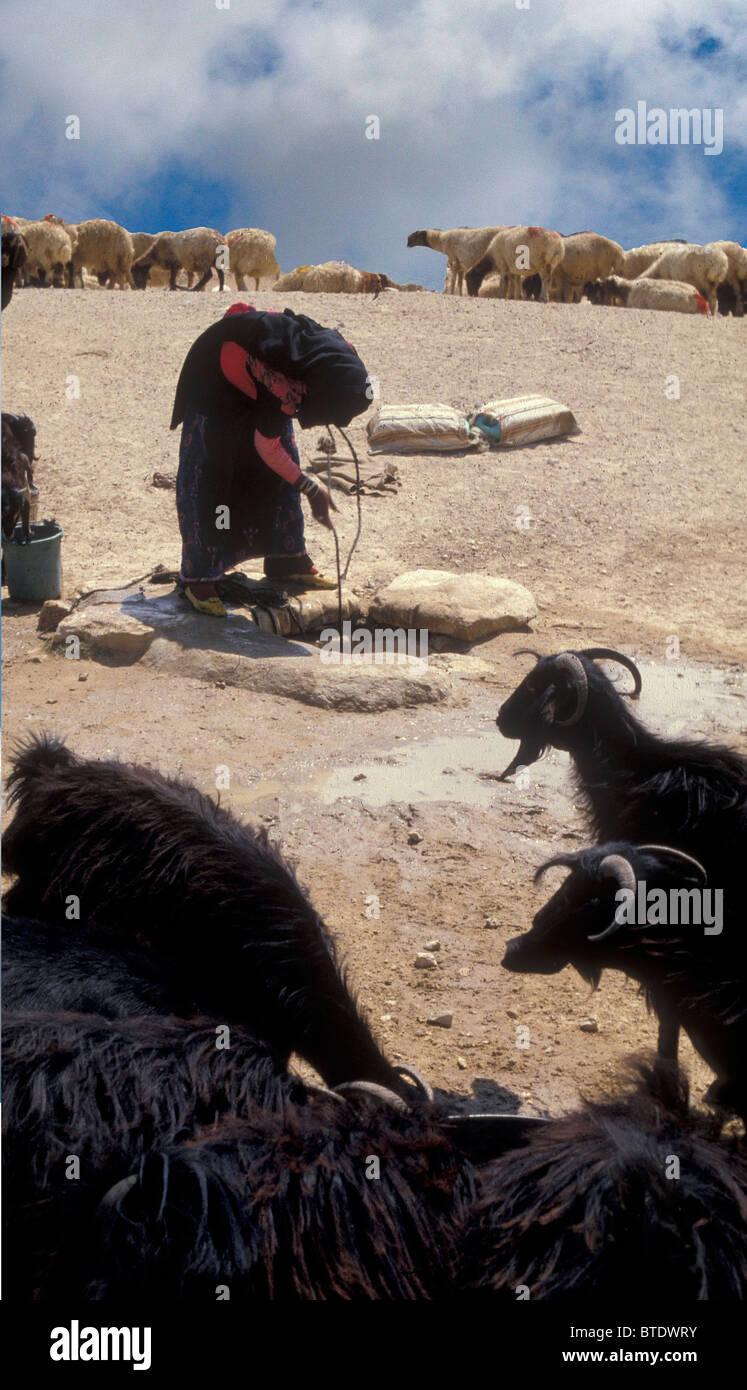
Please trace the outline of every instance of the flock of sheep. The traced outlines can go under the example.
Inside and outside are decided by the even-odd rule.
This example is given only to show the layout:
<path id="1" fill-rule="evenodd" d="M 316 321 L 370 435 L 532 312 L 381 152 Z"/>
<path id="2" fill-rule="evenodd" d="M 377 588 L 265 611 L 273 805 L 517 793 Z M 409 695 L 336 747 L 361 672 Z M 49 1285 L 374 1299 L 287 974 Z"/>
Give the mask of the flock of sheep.
<path id="1" fill-rule="evenodd" d="M 573 303 L 585 296 L 595 303 L 694 313 L 730 313 L 742 317 L 747 303 L 747 251 L 734 241 L 718 240 L 702 246 L 677 239 L 657 242 L 625 251 L 619 243 L 589 230 L 565 236 L 554 230 L 530 226 L 492 227 L 479 228 L 429 229 L 410 233 L 409 247 L 426 246 L 447 255 L 445 293 L 462 293 L 465 282 L 470 295 L 519 299 L 529 297 Z"/>
<path id="2" fill-rule="evenodd" d="M 575 303 L 586 297 L 591 303 L 691 313 L 743 315 L 747 304 L 747 250 L 734 241 L 720 240 L 701 245 L 672 239 L 625 250 L 618 242 L 588 230 L 565 237 L 554 230 L 531 226 L 494 226 L 481 228 L 425 229 L 409 234 L 407 246 L 433 248 L 448 257 L 444 292 L 494 297 Z M 8 264 L 4 242 L 15 240 L 20 259 L 14 271 L 14 285 L 165 287 L 175 290 L 180 272 L 186 275 L 188 289 L 202 290 L 216 270 L 221 290 L 229 270 L 239 290 L 246 290 L 246 280 L 272 279 L 273 290 L 378 294 L 387 290 L 420 290 L 418 283 L 398 284 L 385 274 L 359 270 L 341 260 L 301 266 L 283 275 L 277 260 L 275 235 L 257 228 L 238 228 L 225 235 L 203 226 L 178 232 L 131 233 L 113 221 L 97 218 L 73 226 L 50 214 L 39 220 L 3 217 L 4 267 Z"/>

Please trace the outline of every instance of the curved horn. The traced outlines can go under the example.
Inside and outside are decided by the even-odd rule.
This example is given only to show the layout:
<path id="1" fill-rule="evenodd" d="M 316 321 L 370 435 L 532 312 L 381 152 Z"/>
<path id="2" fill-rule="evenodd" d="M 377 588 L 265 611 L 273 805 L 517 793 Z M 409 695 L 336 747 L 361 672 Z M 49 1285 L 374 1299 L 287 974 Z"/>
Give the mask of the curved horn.
<path id="1" fill-rule="evenodd" d="M 561 866 L 573 869 L 577 861 L 577 855 L 571 854 L 563 855 L 561 854 L 546 861 L 537 869 L 534 875 L 533 883 L 538 883 L 541 878 L 550 867 Z"/>
<path id="2" fill-rule="evenodd" d="M 405 1100 L 388 1089 L 375 1083 L 364 1081 L 353 1081 L 340 1084 L 334 1088 L 334 1093 L 344 1097 L 358 1093 L 363 1093 L 374 1097 L 400 1111 L 404 1112 L 408 1108 Z"/>
<path id="3" fill-rule="evenodd" d="M 408 1065 L 399 1065 L 394 1068 L 398 1075 L 412 1080 L 419 1091 L 430 1104 L 434 1099 L 434 1094 L 433 1089 L 427 1080 L 415 1067 Z"/>
<path id="4" fill-rule="evenodd" d="M 654 851 L 665 854 L 694 866 L 698 870 L 702 876 L 704 886 L 708 880 L 707 871 L 700 861 L 689 855 L 670 846 L 653 844 L 646 844 L 635 847 L 640 850 Z"/>
<path id="5" fill-rule="evenodd" d="M 528 654 L 533 656 L 538 663 L 542 658 L 541 654 L 532 649 L 517 649 L 513 654 L 514 658 L 519 655 Z"/>
<path id="6" fill-rule="evenodd" d="M 623 856 L 614 854 L 605 856 L 600 863 L 599 870 L 603 876 L 614 878 L 622 888 L 635 892 L 637 883 L 636 875 L 631 863 Z M 592 942 L 596 942 L 609 938 L 621 929 L 622 925 L 614 917 L 612 923 L 600 933 L 589 935 L 587 939 Z"/>
<path id="7" fill-rule="evenodd" d="M 343 1095 L 339 1094 L 335 1091 L 314 1083 L 304 1082 L 304 1089 L 311 1097 L 319 1097 L 328 1100 L 332 1100 L 338 1103 L 344 1104 L 345 1099 Z"/>
<path id="8" fill-rule="evenodd" d="M 562 652 L 554 659 L 556 668 L 566 671 L 570 674 L 576 694 L 576 706 L 570 717 L 564 720 L 556 719 L 555 723 L 559 728 L 574 725 L 580 720 L 585 710 L 588 700 L 588 678 L 582 662 L 573 652 Z"/>
<path id="9" fill-rule="evenodd" d="M 138 1178 L 136 1174 L 132 1174 L 114 1184 L 104 1195 L 99 1203 L 97 1210 L 97 1215 L 119 1204 L 120 1200 L 137 1184 Z"/>
<path id="10" fill-rule="evenodd" d="M 642 688 L 642 679 L 640 671 L 634 662 L 623 654 L 613 649 L 602 647 L 594 647 L 582 650 L 584 655 L 596 660 L 605 659 L 613 661 L 621 665 L 633 675 L 634 681 L 634 690 L 628 694 L 631 699 L 638 699 Z"/>

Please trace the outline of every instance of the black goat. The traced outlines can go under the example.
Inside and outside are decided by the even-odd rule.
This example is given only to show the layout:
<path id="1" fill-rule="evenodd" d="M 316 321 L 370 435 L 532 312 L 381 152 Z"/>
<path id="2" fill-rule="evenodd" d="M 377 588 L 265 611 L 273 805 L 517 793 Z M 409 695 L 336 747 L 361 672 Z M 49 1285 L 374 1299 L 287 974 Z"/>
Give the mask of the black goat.
<path id="1" fill-rule="evenodd" d="M 273 1046 L 284 1062 L 294 1050 L 314 1065 L 329 1085 L 363 1079 L 411 1095 L 412 1089 L 383 1056 L 346 986 L 328 931 L 284 859 L 263 833 L 250 830 L 193 786 L 147 769 L 113 761 L 84 761 L 52 737 L 39 737 L 18 754 L 8 784 L 15 815 L 3 837 L 4 868 L 18 879 L 5 896 L 8 913 L 65 924 L 71 899 L 78 900 L 81 923 L 117 932 L 125 942 L 138 942 L 152 952 L 164 977 L 174 983 L 173 1011 L 187 995 L 197 1011 L 227 1022 L 240 1021 Z"/>
<path id="2" fill-rule="evenodd" d="M 608 648 L 592 648 L 542 657 L 500 709 L 496 722 L 503 737 L 520 739 L 519 751 L 499 779 L 504 780 L 520 766 L 534 763 L 548 747 L 567 750 L 573 759 L 577 789 L 586 807 L 588 825 L 598 844 L 612 839 L 669 844 L 695 856 L 705 866 L 711 886 L 737 891 L 743 873 L 739 857 L 747 841 L 747 761 L 729 748 L 704 741 L 663 738 L 646 729 L 606 675 L 595 664 L 598 659 L 610 659 L 626 667 L 635 677 L 631 699 L 637 699 L 641 688 L 640 672 L 629 658 Z"/>
<path id="3" fill-rule="evenodd" d="M 679 1026 L 685 1029 L 694 1046 L 718 1077 L 707 1096 L 716 1104 L 737 1111 L 747 1124 L 747 943 L 742 928 L 724 931 L 719 898 L 704 888 L 705 875 L 700 865 L 678 850 L 663 846 L 636 846 L 623 842 L 555 856 L 538 869 L 537 878 L 554 864 L 567 867 L 572 871 L 551 899 L 537 912 L 530 931 L 508 942 L 502 965 L 512 971 L 552 974 L 571 964 L 596 988 L 604 968 L 620 970 L 640 984 L 660 1020 L 659 1046 L 663 1056 L 675 1050 Z"/>
<path id="4" fill-rule="evenodd" d="M 1 307 L 4 311 L 11 299 L 17 276 L 21 273 L 26 263 L 28 255 L 28 243 L 19 228 L 12 226 L 9 221 L 3 228 L 1 238 L 2 247 L 1 284 Z"/>
<path id="5" fill-rule="evenodd" d="M 30 512 L 31 498 L 39 494 L 34 484 L 32 463 L 35 457 L 36 430 L 28 415 L 2 412 L 2 533 L 8 539 L 13 536 L 16 525 L 21 522 L 23 543 L 28 543 L 30 539 Z"/>
<path id="6" fill-rule="evenodd" d="M 118 1183 L 101 1204 L 97 1218 L 98 1259 L 94 1253 L 85 1293 L 94 1298 L 216 1297 L 217 1286 L 227 1286 L 232 1300 L 402 1300 L 442 1298 L 455 1291 L 465 1224 L 474 1195 L 474 1173 L 437 1127 L 423 1117 L 386 1110 L 365 1096 L 346 1104 L 320 1098 L 314 1105 L 287 1108 L 282 1116 L 259 1112 L 246 1121 L 224 1121 L 190 1142 L 155 1149 L 145 1156 L 129 1181 Z"/>
<path id="7" fill-rule="evenodd" d="M 663 1295 L 674 1301 L 747 1299 L 747 1155 L 736 1143 L 714 1139 L 711 1122 L 688 1111 L 686 1083 L 674 1072 L 642 1070 L 644 1079 L 634 1094 L 595 1104 L 545 1125 L 525 1149 L 506 1155 L 480 1173 L 480 1194 L 467 1240 L 465 1281 L 472 1290 L 502 1294 L 514 1300 L 519 1289 L 527 1289 L 532 1300 L 574 1295 L 603 1301 L 608 1306 L 635 1298 L 657 1307 Z"/>

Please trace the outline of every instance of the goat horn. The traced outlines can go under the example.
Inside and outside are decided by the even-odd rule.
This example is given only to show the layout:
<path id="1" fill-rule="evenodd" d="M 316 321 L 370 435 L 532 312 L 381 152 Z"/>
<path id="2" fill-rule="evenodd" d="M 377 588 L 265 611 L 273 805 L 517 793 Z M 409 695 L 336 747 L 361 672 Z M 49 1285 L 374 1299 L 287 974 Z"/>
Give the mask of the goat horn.
<path id="1" fill-rule="evenodd" d="M 670 846 L 653 844 L 646 844 L 636 847 L 641 850 L 654 851 L 665 854 L 687 863 L 695 867 L 699 871 L 702 876 L 704 885 L 708 880 L 707 871 L 700 861 L 689 855 Z"/>
<path id="2" fill-rule="evenodd" d="M 560 727 L 564 727 L 574 725 L 579 722 L 585 710 L 588 700 L 588 679 L 582 663 L 578 656 L 570 652 L 562 652 L 555 659 L 555 665 L 557 669 L 567 671 L 571 676 L 576 694 L 576 706 L 570 717 L 564 720 L 556 719 L 555 724 Z"/>
<path id="3" fill-rule="evenodd" d="M 360 1093 L 371 1095 L 398 1110 L 404 1112 L 408 1108 L 405 1100 L 390 1090 L 376 1083 L 364 1081 L 352 1081 L 350 1082 L 342 1083 L 334 1088 L 334 1093 L 343 1097 L 353 1094 Z"/>
<path id="4" fill-rule="evenodd" d="M 314 1083 L 304 1082 L 304 1088 L 306 1092 L 313 1096 L 318 1096 L 327 1100 L 331 1099 L 336 1102 L 344 1104 L 344 1097 L 335 1091 Z"/>
<path id="5" fill-rule="evenodd" d="M 434 1094 L 433 1089 L 427 1080 L 415 1067 L 407 1065 L 400 1065 L 395 1067 L 395 1071 L 401 1076 L 413 1080 L 418 1090 L 430 1104 L 434 1099 Z"/>
<path id="6" fill-rule="evenodd" d="M 614 854 L 605 856 L 599 867 L 600 873 L 606 877 L 613 877 L 622 888 L 635 892 L 637 882 L 635 872 L 631 864 L 624 856 Z M 587 939 L 592 942 L 596 942 L 609 938 L 620 930 L 621 924 L 614 917 L 612 922 L 605 930 L 600 933 L 589 935 Z"/>
<path id="7" fill-rule="evenodd" d="M 593 659 L 604 659 L 611 660 L 621 665 L 633 675 L 634 681 L 634 690 L 628 694 L 631 699 L 638 699 L 642 688 L 642 678 L 639 669 L 632 660 L 616 650 L 602 647 L 595 647 L 583 650 L 583 654 Z"/>
<path id="8" fill-rule="evenodd" d="M 528 654 L 533 656 L 538 663 L 542 658 L 541 654 L 532 649 L 517 649 L 513 654 L 514 658 L 519 655 Z"/>
<path id="9" fill-rule="evenodd" d="M 138 1182 L 138 1178 L 136 1174 L 132 1174 L 116 1183 L 110 1188 L 106 1192 L 99 1203 L 97 1210 L 97 1215 L 116 1205 Z"/>

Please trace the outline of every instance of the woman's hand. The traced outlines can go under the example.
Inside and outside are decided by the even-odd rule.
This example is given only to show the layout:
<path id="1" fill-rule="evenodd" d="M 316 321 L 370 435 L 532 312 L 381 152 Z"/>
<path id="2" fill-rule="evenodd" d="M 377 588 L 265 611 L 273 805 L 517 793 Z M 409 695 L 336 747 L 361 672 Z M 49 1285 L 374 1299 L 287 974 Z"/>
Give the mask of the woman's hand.
<path id="1" fill-rule="evenodd" d="M 320 483 L 317 491 L 309 497 L 309 503 L 313 517 L 321 524 L 332 530 L 332 522 L 330 516 L 330 510 L 337 511 L 336 505 L 327 488 Z"/>

